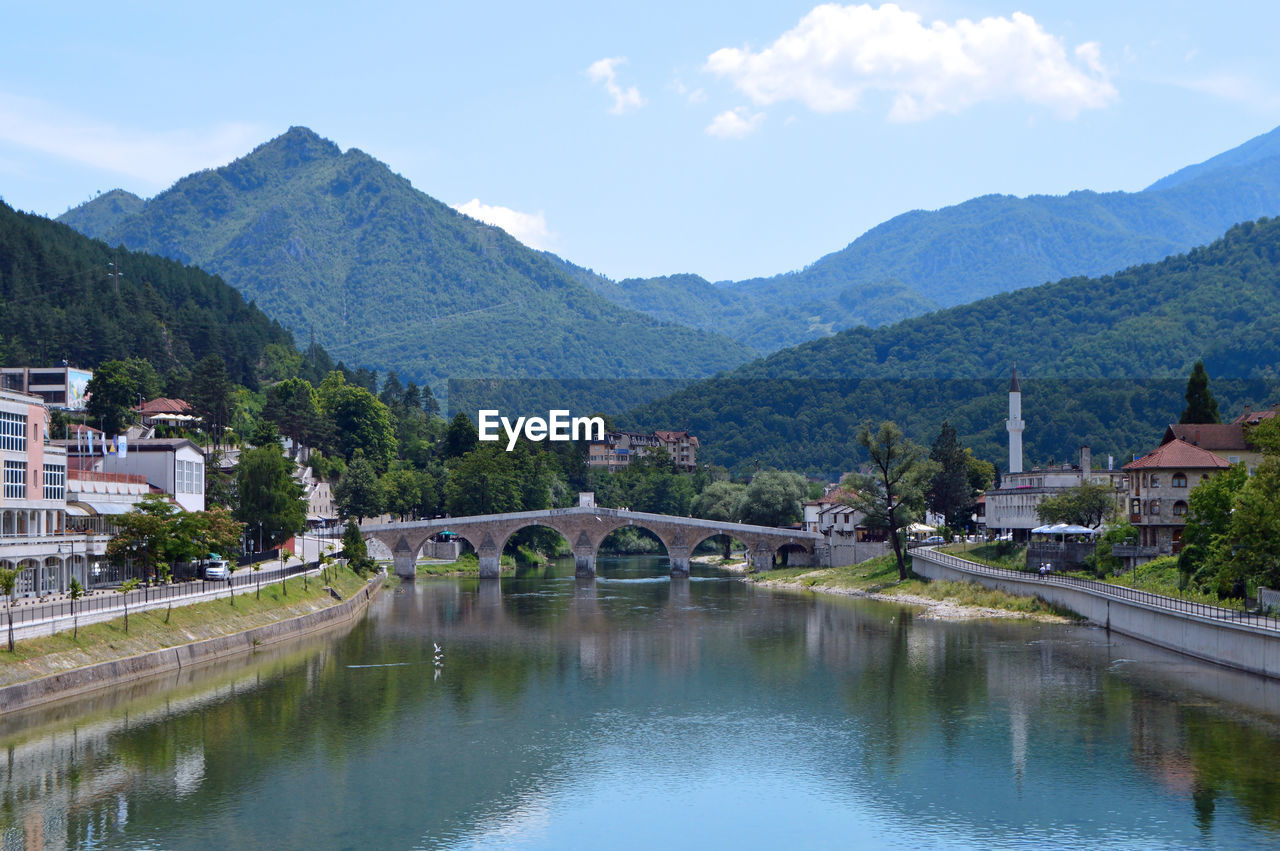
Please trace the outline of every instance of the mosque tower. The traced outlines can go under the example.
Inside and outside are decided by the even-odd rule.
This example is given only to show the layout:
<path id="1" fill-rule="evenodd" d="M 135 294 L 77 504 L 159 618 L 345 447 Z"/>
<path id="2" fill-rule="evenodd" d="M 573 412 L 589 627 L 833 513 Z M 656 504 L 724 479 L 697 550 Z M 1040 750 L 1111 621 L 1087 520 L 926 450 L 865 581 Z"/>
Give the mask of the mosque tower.
<path id="1" fill-rule="evenodd" d="M 1019 473 L 1023 471 L 1022 435 L 1025 425 L 1021 413 L 1021 393 L 1019 379 L 1015 363 L 1009 390 L 1009 417 L 1006 426 L 1009 436 L 1009 454 L 1008 473 Z"/>

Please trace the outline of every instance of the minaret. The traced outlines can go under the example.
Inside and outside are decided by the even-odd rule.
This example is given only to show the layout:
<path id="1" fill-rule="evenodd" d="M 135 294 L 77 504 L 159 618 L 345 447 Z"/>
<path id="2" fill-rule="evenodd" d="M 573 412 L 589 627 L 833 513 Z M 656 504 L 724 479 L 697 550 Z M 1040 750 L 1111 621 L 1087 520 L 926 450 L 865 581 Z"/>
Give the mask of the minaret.
<path id="1" fill-rule="evenodd" d="M 1009 436 L 1009 456 L 1008 473 L 1014 473 L 1023 472 L 1022 434 L 1025 425 L 1021 415 L 1021 395 L 1019 379 L 1015 363 L 1009 390 L 1009 417 L 1006 426 Z"/>

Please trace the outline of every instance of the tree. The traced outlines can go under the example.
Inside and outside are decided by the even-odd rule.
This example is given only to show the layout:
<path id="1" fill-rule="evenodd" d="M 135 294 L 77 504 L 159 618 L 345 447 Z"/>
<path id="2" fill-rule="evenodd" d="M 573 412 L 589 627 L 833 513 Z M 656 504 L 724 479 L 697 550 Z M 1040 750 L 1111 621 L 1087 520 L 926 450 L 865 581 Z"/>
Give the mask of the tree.
<path id="1" fill-rule="evenodd" d="M 695 516 L 705 519 L 724 522 L 736 521 L 738 508 L 744 497 L 747 489 L 745 485 L 724 480 L 710 482 L 693 503 L 693 512 Z M 730 556 L 732 537 L 727 535 L 720 536 L 723 549 L 723 557 L 727 560 Z"/>
<path id="2" fill-rule="evenodd" d="M 953 529 L 959 529 L 968 525 L 973 508 L 975 493 L 970 482 L 970 458 L 961 445 L 956 430 L 945 420 L 931 447 L 930 458 L 938 465 L 938 469 L 932 478 L 928 493 L 928 504 L 931 509 L 945 516 L 947 526 Z"/>
<path id="3" fill-rule="evenodd" d="M 150 493 L 141 499 L 131 511 L 116 517 L 115 524 L 118 530 L 108 543 L 106 553 L 112 559 L 127 558 L 139 562 L 148 580 L 158 577 L 161 572 L 167 573 L 168 562 L 175 547 L 173 519 L 181 510 L 164 496 Z"/>
<path id="4" fill-rule="evenodd" d="M 385 492 L 372 463 L 366 458 L 361 450 L 357 449 L 345 471 L 334 488 L 334 497 L 340 514 L 345 517 L 355 517 L 361 522 L 367 517 L 377 516 L 383 512 L 386 502 Z"/>
<path id="5" fill-rule="evenodd" d="M 1114 513 L 1116 508 L 1116 493 L 1110 486 L 1086 481 L 1065 491 L 1042 500 L 1036 509 L 1038 518 L 1045 523 L 1064 523 L 1095 528 Z"/>
<path id="6" fill-rule="evenodd" d="M 71 601 L 71 608 L 73 616 L 73 638 L 78 638 L 78 616 L 76 612 L 76 603 L 85 593 L 84 589 L 77 577 L 72 577 L 69 583 L 67 595 Z"/>
<path id="7" fill-rule="evenodd" d="M 241 522 L 267 546 L 279 545 L 304 527 L 306 520 L 305 504 L 302 500 L 302 488 L 292 477 L 292 466 L 277 446 L 265 446 L 242 452 L 236 474 L 238 500 L 233 517 Z"/>
<path id="8" fill-rule="evenodd" d="M 108 361 L 98 366 L 87 386 L 88 400 L 85 408 L 91 422 L 97 422 L 105 434 L 116 434 L 122 431 L 127 420 L 130 406 L 136 404 L 135 385 L 124 362 L 118 361 Z"/>
<path id="9" fill-rule="evenodd" d="M 316 392 L 320 409 L 332 430 L 333 446 L 349 461 L 357 449 L 362 451 L 378 473 L 385 471 L 396 454 L 397 443 L 389 409 L 366 388 L 347 383 L 341 373 L 335 371 L 325 378 Z"/>
<path id="10" fill-rule="evenodd" d="M 446 505 L 450 513 L 457 516 L 465 516 L 516 511 L 521 509 L 521 484 L 510 455 L 497 443 L 484 443 L 457 459 L 450 472 L 446 487 Z"/>
<path id="11" fill-rule="evenodd" d="M 1244 464 L 1237 464 L 1192 488 L 1187 499 L 1189 508 L 1183 534 L 1183 547 L 1179 557 L 1179 569 L 1184 582 L 1194 580 L 1196 585 L 1229 594 L 1240 578 L 1231 565 L 1231 547 L 1230 538 L 1233 508 L 1249 477 Z"/>
<path id="12" fill-rule="evenodd" d="M 367 552 L 367 546 L 354 520 L 349 520 L 345 528 L 343 538 L 343 552 L 348 561 L 348 566 L 359 575 L 363 576 L 374 569 L 375 564 Z"/>
<path id="13" fill-rule="evenodd" d="M 1217 403 L 1208 387 L 1209 377 L 1202 361 L 1197 359 L 1188 381 L 1185 397 L 1187 405 L 1180 419 L 1180 423 L 1220 423 Z"/>
<path id="14" fill-rule="evenodd" d="M 847 501 L 851 506 L 863 512 L 869 523 L 878 523 L 888 530 L 893 545 L 900 581 L 908 577 L 900 530 L 909 525 L 923 508 L 925 491 L 936 469 L 932 462 L 925 460 L 924 448 L 907 439 L 895 423 L 885 420 L 874 434 L 868 426 L 862 426 L 857 441 L 870 454 L 871 474 L 852 478 L 846 486 L 855 494 Z"/>
<path id="15" fill-rule="evenodd" d="M 765 470 L 756 474 L 747 487 L 736 513 L 742 523 L 775 527 L 788 525 L 802 518 L 801 501 L 806 497 L 807 481 L 799 474 L 774 470 Z"/>
<path id="16" fill-rule="evenodd" d="M 12 614 L 12 606 L 18 571 L 10 568 L 0 568 L 0 591 L 6 599 L 7 603 L 8 627 L 8 648 L 11 653 L 15 650 Z"/>
<path id="17" fill-rule="evenodd" d="M 190 381 L 187 400 L 196 414 L 201 417 L 215 440 L 230 423 L 233 410 L 232 383 L 227 373 L 225 361 L 219 355 L 210 353 L 195 365 Z"/>
<path id="18" fill-rule="evenodd" d="M 128 612 L 128 594 L 139 586 L 139 580 L 135 578 L 130 579 L 125 580 L 117 590 L 118 593 L 122 594 L 124 603 L 124 630 L 127 634 L 129 621 Z"/>
<path id="19" fill-rule="evenodd" d="M 302 445 L 315 446 L 322 436 L 322 417 L 317 403 L 315 390 L 309 382 L 301 378 L 289 378 L 267 389 L 263 417 L 275 423 L 281 434 Z"/>
<path id="20" fill-rule="evenodd" d="M 1280 538 L 1280 456 L 1266 456 L 1248 479 L 1235 501 L 1230 517 L 1229 540 L 1231 547 L 1231 560 L 1237 571 L 1252 584 L 1274 588 L 1280 587 L 1280 549 L 1276 546 Z"/>
<path id="21" fill-rule="evenodd" d="M 403 469 L 388 472 L 380 481 L 385 498 L 385 507 L 388 512 L 397 516 L 403 521 L 415 513 L 422 499 L 423 476 L 416 471 Z"/>
<path id="22" fill-rule="evenodd" d="M 452 420 L 446 432 L 443 449 L 445 458 L 459 458 L 474 449 L 479 442 L 477 429 L 465 413 L 459 412 Z"/>

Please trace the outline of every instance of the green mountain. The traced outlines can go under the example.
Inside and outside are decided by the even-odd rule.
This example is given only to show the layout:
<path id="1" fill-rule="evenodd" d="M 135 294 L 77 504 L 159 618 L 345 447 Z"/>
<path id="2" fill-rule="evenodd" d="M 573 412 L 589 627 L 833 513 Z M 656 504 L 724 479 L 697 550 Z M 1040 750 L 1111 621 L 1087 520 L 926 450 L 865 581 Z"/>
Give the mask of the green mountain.
<path id="1" fill-rule="evenodd" d="M 1280 213 L 1280 132 L 1280 128 L 1197 166 L 1188 167 L 1137 193 L 1077 191 L 1064 196 L 984 196 L 933 212 L 915 211 L 900 215 L 868 231 L 842 250 L 826 256 L 800 272 L 725 285 L 728 289 L 772 301 L 794 298 L 798 292 L 815 304 L 823 321 L 837 328 L 876 324 L 859 305 L 858 295 L 887 281 L 901 282 L 923 305 L 954 306 L 987 296 L 1076 275 L 1096 276 L 1177 253 L 1212 240 L 1234 224 Z"/>
<path id="2" fill-rule="evenodd" d="M 361 366 L 397 371 L 402 378 L 439 385 L 449 377 L 699 377 L 742 363 L 754 354 L 748 347 L 724 335 L 668 323 L 608 301 L 565 270 L 562 261 L 526 247 L 497 228 L 480 223 L 425 195 L 375 159 L 354 148 L 345 152 L 309 130 L 296 127 L 227 166 L 190 175 L 132 212 L 124 202 L 106 210 L 120 195 L 100 196 L 60 218 L 92 235 L 202 266 L 220 275 L 295 333 L 315 336 L 333 356 Z"/>
<path id="3" fill-rule="evenodd" d="M 1202 357 L 1214 381 L 1211 387 L 1225 412 L 1277 402 L 1280 383 L 1280 218 L 1235 226 L 1209 246 L 1101 278 L 1074 278 L 1008 293 L 875 329 L 858 328 L 784 350 L 713 379 L 701 381 L 622 418 L 622 424 L 648 429 L 675 422 L 699 435 L 704 448 L 699 459 L 735 467 L 780 466 L 830 475 L 851 469 L 861 456 L 854 440 L 859 424 L 893 418 L 917 440 L 928 443 L 946 418 L 979 454 L 1004 466 L 1007 379 L 1015 362 L 1022 376 L 1026 457 L 1039 463 L 1071 459 L 1080 445 L 1091 445 L 1096 459 L 1111 454 L 1122 460 L 1153 445 L 1166 424 L 1181 415 L 1186 378 L 1194 361 Z"/>
<path id="4" fill-rule="evenodd" d="M 93 367 L 105 360 L 145 357 L 160 371 L 191 367 L 210 353 L 224 358 L 231 379 L 255 387 L 272 345 L 295 351 L 290 334 L 221 280 L 201 270 L 165 258 L 126 250 L 117 250 L 49 219 L 16 211 L 0 202 L 0 361 L 5 365 L 49 366 L 65 360 L 74 365 Z M 115 268 L 123 274 L 118 278 L 107 276 Z"/>

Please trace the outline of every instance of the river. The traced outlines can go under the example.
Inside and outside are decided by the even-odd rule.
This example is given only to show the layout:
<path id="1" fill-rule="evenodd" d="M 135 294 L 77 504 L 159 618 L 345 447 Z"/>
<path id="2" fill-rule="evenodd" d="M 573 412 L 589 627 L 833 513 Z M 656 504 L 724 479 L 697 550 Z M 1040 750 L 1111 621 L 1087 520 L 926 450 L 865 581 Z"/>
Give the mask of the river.
<path id="1" fill-rule="evenodd" d="M 381 595 L 365 618 L 343 634 L 66 704 L 0 720 L 0 834 L 4 848 L 652 848 L 1265 846 L 1280 840 L 1280 720 L 1272 712 L 1275 684 L 1205 666 L 1084 626 L 1017 621 L 932 622 L 890 603 L 760 590 L 710 569 L 671 579 L 661 558 L 601 559 L 596 580 L 576 580 L 571 565 L 534 569 L 494 584 L 471 579 L 435 579 Z"/>

